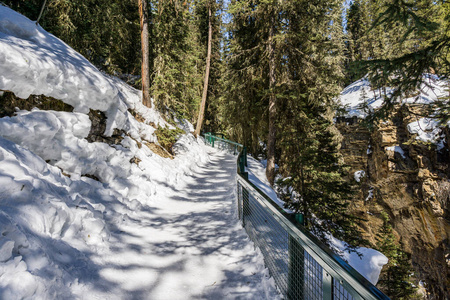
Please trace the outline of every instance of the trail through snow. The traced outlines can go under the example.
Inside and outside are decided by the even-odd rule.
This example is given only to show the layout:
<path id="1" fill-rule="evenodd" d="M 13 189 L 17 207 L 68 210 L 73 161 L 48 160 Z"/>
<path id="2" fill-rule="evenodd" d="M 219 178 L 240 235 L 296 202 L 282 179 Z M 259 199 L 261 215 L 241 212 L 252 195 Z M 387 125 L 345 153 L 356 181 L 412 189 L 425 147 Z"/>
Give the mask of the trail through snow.
<path id="1" fill-rule="evenodd" d="M 30 111 L 17 110 L 14 116 L 0 118 L 0 299 L 31 299 L 35 300 L 96 299 L 276 299 L 278 295 L 273 281 L 264 266 L 262 255 L 253 247 L 235 215 L 235 158 L 205 146 L 203 142 L 189 134 L 189 127 L 174 146 L 175 159 L 163 158 L 152 152 L 150 143 L 157 143 L 156 126 L 172 128 L 156 110 L 144 107 L 141 102 L 141 93 L 117 79 L 104 74 L 69 46 L 25 17 L 0 4 L 0 94 L 9 91 L 22 98 L 41 94 L 56 98 L 74 107 L 74 112 L 59 112 L 34 109 Z M 107 116 L 105 135 L 110 136 L 116 128 L 122 130 L 120 142 L 111 145 L 86 141 L 92 125 L 87 113 L 91 110 L 101 110 Z M 133 117 L 133 112 L 141 117 L 141 123 Z"/>
<path id="2" fill-rule="evenodd" d="M 162 206 L 144 208 L 133 213 L 111 233 L 110 244 L 116 246 L 92 260 L 100 266 L 98 283 L 92 282 L 92 286 L 100 289 L 95 297 L 100 298 L 106 296 L 110 299 L 271 299 L 278 298 L 273 282 L 263 264 L 261 254 L 255 250 L 239 223 L 235 214 L 236 201 L 235 186 L 236 158 L 209 148 L 210 160 L 206 164 L 198 166 L 196 173 L 188 174 L 183 186 L 173 186 L 168 183 L 162 183 L 170 191 Z"/>

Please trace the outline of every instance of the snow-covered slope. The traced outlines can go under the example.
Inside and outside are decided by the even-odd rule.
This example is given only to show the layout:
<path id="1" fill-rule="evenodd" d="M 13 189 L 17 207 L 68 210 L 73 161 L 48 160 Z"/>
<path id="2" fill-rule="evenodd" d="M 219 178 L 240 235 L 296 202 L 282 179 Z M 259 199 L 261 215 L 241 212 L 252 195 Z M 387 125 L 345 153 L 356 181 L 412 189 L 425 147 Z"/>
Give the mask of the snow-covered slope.
<path id="1" fill-rule="evenodd" d="M 88 113 L 90 109 L 104 111 L 108 119 L 106 134 L 111 135 L 114 128 L 128 130 L 135 134 L 140 131 L 145 131 L 129 115 L 127 108 L 139 108 L 146 118 L 150 121 L 157 124 L 165 122 L 153 111 L 145 109 L 139 100 L 140 96 L 138 91 L 125 85 L 121 81 L 112 78 L 100 72 L 92 64 L 62 41 L 44 30 L 25 17 L 6 7 L 0 5 L 0 90 L 7 90 L 15 93 L 18 97 L 26 99 L 29 95 L 44 95 L 53 97 L 73 106 L 76 112 Z"/>
<path id="2" fill-rule="evenodd" d="M 42 94 L 60 99 L 76 108 L 74 113 L 38 110 L 18 111 L 15 116 L 0 118 L 0 299 L 153 299 L 232 298 L 236 294 L 242 299 L 277 298 L 273 280 L 269 278 L 261 257 L 253 248 L 232 213 L 235 196 L 233 187 L 234 161 L 208 151 L 201 139 L 186 134 L 175 145 L 177 155 L 173 160 L 156 155 L 145 145 L 145 141 L 157 141 L 150 123 L 167 125 L 158 112 L 141 105 L 139 92 L 117 79 L 106 76 L 64 43 L 24 17 L 0 4 L 0 90 L 8 90 L 23 98 L 31 94 Z M 87 113 L 89 108 L 104 111 L 108 119 L 106 134 L 111 134 L 115 127 L 126 131 L 120 144 L 90 143 L 85 139 L 92 127 Z M 145 124 L 135 120 L 129 112 L 130 107 L 146 119 Z M 220 164 L 222 160 L 229 165 L 224 169 Z M 223 172 L 216 178 L 212 171 Z"/>

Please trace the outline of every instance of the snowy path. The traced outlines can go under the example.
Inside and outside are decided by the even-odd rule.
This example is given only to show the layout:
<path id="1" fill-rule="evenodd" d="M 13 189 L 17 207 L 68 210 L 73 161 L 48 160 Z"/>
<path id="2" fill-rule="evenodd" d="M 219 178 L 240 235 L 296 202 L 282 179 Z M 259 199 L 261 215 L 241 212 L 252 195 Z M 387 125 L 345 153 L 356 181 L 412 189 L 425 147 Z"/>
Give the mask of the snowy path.
<path id="1" fill-rule="evenodd" d="M 175 187 L 163 182 L 167 188 L 167 199 L 162 199 L 156 207 L 144 209 L 128 217 L 112 234 L 110 243 L 117 246 L 93 260 L 100 266 L 98 283 L 90 288 L 104 290 L 109 298 L 130 299 L 272 299 L 276 297 L 272 281 L 268 276 L 263 264 L 261 255 L 256 253 L 235 216 L 235 182 L 236 167 L 235 158 L 210 148 L 210 162 L 197 168 L 197 172 L 188 178 L 183 178 L 184 187 Z M 106 296 L 103 291 L 99 291 L 97 298 Z"/>

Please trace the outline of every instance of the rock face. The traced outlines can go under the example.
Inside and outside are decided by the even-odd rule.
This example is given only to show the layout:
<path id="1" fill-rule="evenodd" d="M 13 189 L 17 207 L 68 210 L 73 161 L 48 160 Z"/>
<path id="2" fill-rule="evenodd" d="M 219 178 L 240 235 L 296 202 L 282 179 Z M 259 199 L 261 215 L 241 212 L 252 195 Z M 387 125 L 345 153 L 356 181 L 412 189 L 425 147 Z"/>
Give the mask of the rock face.
<path id="1" fill-rule="evenodd" d="M 367 220 L 362 226 L 367 239 L 375 245 L 376 235 L 382 223 L 381 212 L 385 211 L 389 216 L 397 238 L 401 242 L 404 251 L 411 253 L 412 262 L 415 272 L 414 276 L 417 285 L 420 280 L 425 285 L 429 299 L 450 299 L 450 150 L 448 141 L 450 141 L 450 130 L 447 126 L 440 133 L 442 142 L 438 145 L 417 140 L 415 134 L 409 132 L 407 125 L 415 120 L 412 107 L 400 107 L 390 120 L 379 123 L 370 131 L 355 118 L 339 118 L 336 125 L 343 137 L 341 150 L 345 161 L 351 168 L 348 180 L 355 180 L 354 172 L 363 171 L 365 175 L 359 181 L 359 190 L 352 207 L 356 215 Z"/>

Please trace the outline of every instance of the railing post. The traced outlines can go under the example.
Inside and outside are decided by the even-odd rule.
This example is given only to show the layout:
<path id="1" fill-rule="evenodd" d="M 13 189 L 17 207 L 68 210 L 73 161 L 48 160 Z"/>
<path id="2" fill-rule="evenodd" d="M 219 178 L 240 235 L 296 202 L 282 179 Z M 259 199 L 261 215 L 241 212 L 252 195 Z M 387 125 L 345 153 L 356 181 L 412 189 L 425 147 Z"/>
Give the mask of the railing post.
<path id="1" fill-rule="evenodd" d="M 332 300 L 333 298 L 333 280 L 332 276 L 325 271 L 325 269 L 323 269 L 323 276 L 322 280 L 323 284 L 323 300 Z"/>
<path id="2" fill-rule="evenodd" d="M 247 149 L 245 145 L 243 148 L 244 165 L 246 167 L 248 167 L 247 160 Z"/>
<path id="3" fill-rule="evenodd" d="M 249 197 L 250 197 L 248 190 L 243 187 L 242 188 L 242 222 L 244 229 L 246 225 L 245 219 L 246 221 L 246 216 L 249 216 L 251 212 L 250 211 L 250 201 Z"/>

